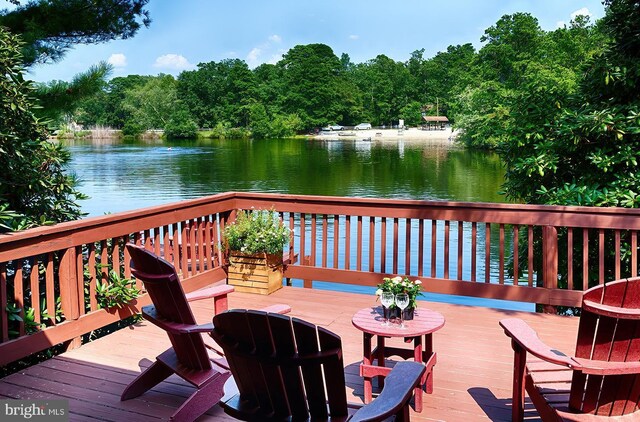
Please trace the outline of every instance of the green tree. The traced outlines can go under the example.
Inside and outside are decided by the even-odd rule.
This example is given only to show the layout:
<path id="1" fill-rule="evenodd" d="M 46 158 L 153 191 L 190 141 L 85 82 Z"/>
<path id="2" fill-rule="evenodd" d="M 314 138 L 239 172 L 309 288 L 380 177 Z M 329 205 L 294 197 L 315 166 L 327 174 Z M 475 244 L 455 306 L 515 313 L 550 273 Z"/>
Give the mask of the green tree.
<path id="1" fill-rule="evenodd" d="M 397 62 L 384 55 L 379 55 L 374 59 L 356 66 L 356 82 L 362 93 L 364 108 L 368 113 L 371 121 L 374 125 L 383 124 L 392 124 L 400 118 L 400 110 L 408 105 L 411 101 L 411 77 L 405 63 Z"/>
<path id="2" fill-rule="evenodd" d="M 161 74 L 156 77 L 150 77 L 144 85 L 133 88 L 127 91 L 123 100 L 123 106 L 130 114 L 132 122 L 146 129 L 164 129 L 173 115 L 180 110 L 184 109 L 184 105 L 178 100 L 176 87 L 177 83 L 172 75 Z"/>
<path id="3" fill-rule="evenodd" d="M 302 121 L 305 128 L 318 127 L 330 123 L 343 121 L 350 102 L 346 97 L 343 88 L 347 83 L 340 60 L 329 46 L 322 44 L 297 45 L 289 50 L 277 65 L 282 69 L 283 83 L 286 88 L 282 98 L 282 110 L 288 114 L 297 114 Z"/>
<path id="4" fill-rule="evenodd" d="M 92 96 L 84 98 L 78 102 L 75 117 L 79 123 L 86 125 L 103 125 L 118 129 L 123 128 L 126 122 L 132 120 L 131 114 L 130 110 L 126 108 L 125 99 L 128 92 L 140 88 L 152 78 L 151 76 L 129 75 L 125 77 L 116 77 L 112 79 L 107 83 L 105 88 Z"/>
<path id="5" fill-rule="evenodd" d="M 33 87 L 30 81 L 24 79 L 21 63 L 21 44 L 16 37 L 0 27 L 0 92 L 3 99 L 0 103 L 0 165 L 3 170 L 0 174 L 0 231 L 24 229 L 36 225 L 78 219 L 81 214 L 76 201 L 85 197 L 76 188 L 77 183 L 74 177 L 65 173 L 65 168 L 70 159 L 68 151 L 59 145 L 48 141 L 46 131 L 32 112 L 33 104 Z"/>
<path id="6" fill-rule="evenodd" d="M 100 62 L 97 66 L 92 66 L 89 70 L 76 75 L 71 82 L 61 81 L 52 81 L 48 83 L 38 84 L 35 95 L 39 100 L 41 107 L 33 111 L 40 117 L 47 119 L 58 125 L 62 119 L 71 116 L 80 105 L 80 101 L 86 98 L 90 98 L 101 93 L 112 70 L 112 66 L 104 62 Z"/>
<path id="7" fill-rule="evenodd" d="M 422 66 L 422 75 L 419 79 L 423 79 L 424 91 L 422 98 L 422 103 L 436 105 L 431 110 L 433 114 L 445 115 L 454 120 L 456 116 L 450 112 L 455 109 L 457 105 L 456 99 L 466 88 L 478 84 L 477 77 L 474 73 L 477 56 L 474 47 L 470 44 L 449 46 L 445 52 L 439 52 L 432 58 L 424 62 Z"/>
<path id="8" fill-rule="evenodd" d="M 182 138 L 187 139 L 196 137 L 198 129 L 197 125 L 190 114 L 185 108 L 181 108 L 172 114 L 164 128 L 164 133 L 167 138 Z"/>
<path id="9" fill-rule="evenodd" d="M 203 127 L 211 127 L 220 122 L 236 127 L 248 125 L 248 116 L 246 112 L 246 107 L 255 97 L 255 77 L 244 61 L 237 59 L 228 59 L 218 62 L 199 63 L 197 70 L 183 72 L 179 75 L 177 87 L 178 96 L 189 109 L 199 125 Z"/>
<path id="10" fill-rule="evenodd" d="M 148 26 L 151 22 L 148 12 L 144 8 L 149 0 L 33 0 L 20 5 L 21 1 L 14 1 L 19 6 L 12 10 L 5 9 L 0 11 L 0 25 L 15 34 L 20 34 L 24 42 L 22 49 L 23 62 L 27 67 L 34 63 L 42 63 L 60 60 L 68 50 L 77 44 L 95 44 L 117 39 L 125 39 L 134 36 L 141 26 Z"/>
<path id="11" fill-rule="evenodd" d="M 640 151 L 637 147 L 640 137 L 640 101 L 636 93 L 640 85 L 640 62 L 639 43 L 634 32 L 628 31 L 640 22 L 640 12 L 635 1 L 628 0 L 606 1 L 606 15 L 600 25 L 610 40 L 604 52 L 593 57 L 577 82 L 578 88 L 571 101 L 564 102 L 559 99 L 556 104 L 558 109 L 544 125 L 529 126 L 514 140 L 503 145 L 502 152 L 507 168 L 506 193 L 512 197 L 534 203 L 637 207 L 640 203 L 637 163 L 640 159 Z M 554 97 L 548 86 L 559 86 L 541 83 L 527 95 L 522 95 L 517 105 L 524 110 L 525 104 L 540 103 L 538 96 L 544 95 L 546 100 Z M 562 91 L 557 97 L 566 97 Z"/>

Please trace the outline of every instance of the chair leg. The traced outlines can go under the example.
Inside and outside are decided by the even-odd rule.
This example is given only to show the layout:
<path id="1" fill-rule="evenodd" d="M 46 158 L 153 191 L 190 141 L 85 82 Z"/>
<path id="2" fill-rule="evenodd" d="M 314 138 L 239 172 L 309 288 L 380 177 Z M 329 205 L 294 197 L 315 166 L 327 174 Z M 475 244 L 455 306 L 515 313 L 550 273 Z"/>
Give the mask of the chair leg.
<path id="1" fill-rule="evenodd" d="M 192 422 L 216 404 L 224 395 L 224 385 L 227 379 L 231 376 L 231 372 L 224 372 L 216 375 L 191 395 L 178 409 L 171 417 L 170 420 L 176 422 Z"/>
<path id="2" fill-rule="evenodd" d="M 524 417 L 525 382 L 526 352 L 521 346 L 514 341 L 512 341 L 512 347 L 514 351 L 514 369 L 512 407 L 512 422 L 522 422 Z"/>
<path id="3" fill-rule="evenodd" d="M 153 387 L 174 373 L 173 371 L 159 361 L 157 361 L 144 371 L 133 381 L 126 387 L 121 396 L 122 401 L 137 397 Z"/>
<path id="4" fill-rule="evenodd" d="M 410 420 L 410 407 L 408 402 L 395 416 L 395 422 L 409 422 Z"/>

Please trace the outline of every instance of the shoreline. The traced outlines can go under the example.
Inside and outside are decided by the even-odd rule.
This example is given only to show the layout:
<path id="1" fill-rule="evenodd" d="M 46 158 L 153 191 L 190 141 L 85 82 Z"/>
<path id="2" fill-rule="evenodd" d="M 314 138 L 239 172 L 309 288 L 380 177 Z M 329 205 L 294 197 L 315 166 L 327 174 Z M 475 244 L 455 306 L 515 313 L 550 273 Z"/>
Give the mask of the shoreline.
<path id="1" fill-rule="evenodd" d="M 309 136 L 310 139 L 325 140 L 420 140 L 440 140 L 453 142 L 456 134 L 449 128 L 442 130 L 423 130 L 416 128 L 404 129 L 406 130 L 390 129 L 352 130 L 335 131 L 331 132 L 321 132 L 317 135 L 313 135 Z"/>

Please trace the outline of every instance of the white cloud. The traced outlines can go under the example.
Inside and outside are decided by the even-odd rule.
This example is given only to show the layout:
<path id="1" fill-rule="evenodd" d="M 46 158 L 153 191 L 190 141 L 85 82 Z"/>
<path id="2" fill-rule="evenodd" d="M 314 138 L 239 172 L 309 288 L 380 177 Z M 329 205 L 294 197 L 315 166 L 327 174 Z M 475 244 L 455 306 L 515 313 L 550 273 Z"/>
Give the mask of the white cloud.
<path id="1" fill-rule="evenodd" d="M 246 59 L 247 63 L 250 67 L 254 67 L 260 64 L 260 60 L 259 60 L 262 53 L 262 49 L 257 47 L 255 47 L 248 54 Z"/>
<path id="2" fill-rule="evenodd" d="M 246 57 L 245 61 L 250 68 L 254 68 L 264 63 L 274 64 L 281 60 L 283 55 L 286 51 L 275 44 L 279 44 L 282 42 L 282 38 L 278 35 L 273 35 L 267 36 L 267 40 L 259 44 L 250 50 Z"/>
<path id="3" fill-rule="evenodd" d="M 177 54 L 166 54 L 158 57 L 153 65 L 154 67 L 161 68 L 181 70 L 189 69 L 195 67 L 184 56 Z"/>
<path id="4" fill-rule="evenodd" d="M 115 53 L 110 56 L 107 61 L 108 63 L 117 68 L 123 67 L 127 66 L 127 59 L 125 55 L 121 53 Z"/>
<path id="5" fill-rule="evenodd" d="M 588 8 L 584 7 L 575 11 L 570 15 L 572 20 L 574 20 L 577 16 L 581 15 L 591 17 L 593 16 L 591 12 L 590 12 Z"/>
<path id="6" fill-rule="evenodd" d="M 566 26 L 566 22 L 564 21 L 558 21 L 556 25 L 556 28 L 564 28 Z"/>
<path id="7" fill-rule="evenodd" d="M 359 35 L 351 34 L 353 35 L 349 35 L 349 39 L 354 40 L 355 40 L 359 39 Z"/>
<path id="8" fill-rule="evenodd" d="M 270 64 L 275 64 L 281 60 L 282 59 L 285 52 L 282 50 L 281 50 L 277 53 L 272 55 L 270 59 L 266 62 Z"/>

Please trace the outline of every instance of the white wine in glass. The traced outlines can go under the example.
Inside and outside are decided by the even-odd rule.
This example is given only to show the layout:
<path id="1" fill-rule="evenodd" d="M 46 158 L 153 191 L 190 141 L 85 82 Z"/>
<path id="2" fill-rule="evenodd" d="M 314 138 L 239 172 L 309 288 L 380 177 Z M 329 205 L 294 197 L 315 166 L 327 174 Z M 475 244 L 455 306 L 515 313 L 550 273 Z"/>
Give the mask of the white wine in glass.
<path id="1" fill-rule="evenodd" d="M 389 325 L 389 320 L 388 316 L 390 311 L 389 310 L 390 306 L 394 304 L 394 294 L 391 292 L 383 292 L 381 296 L 381 301 L 383 308 L 384 319 L 385 321 L 381 324 L 387 326 Z"/>
<path id="2" fill-rule="evenodd" d="M 395 296 L 395 302 L 396 306 L 400 309 L 400 328 L 404 330 L 405 327 L 403 323 L 403 316 L 404 310 L 409 304 L 409 298 L 408 294 L 404 293 L 400 293 Z"/>

